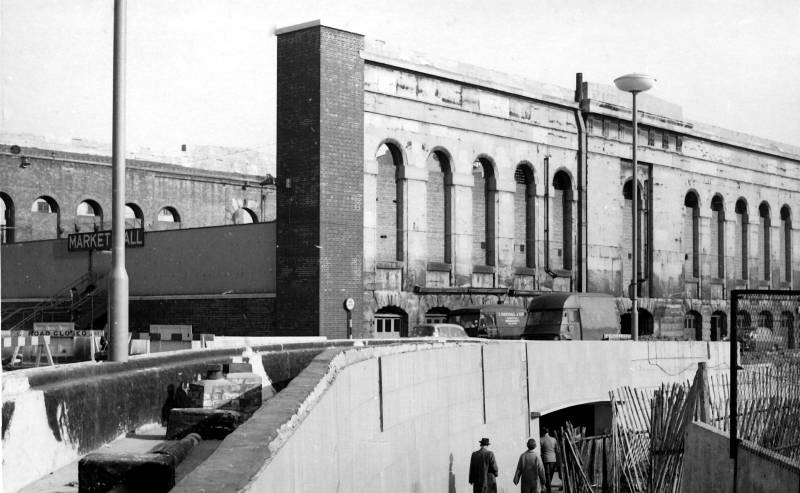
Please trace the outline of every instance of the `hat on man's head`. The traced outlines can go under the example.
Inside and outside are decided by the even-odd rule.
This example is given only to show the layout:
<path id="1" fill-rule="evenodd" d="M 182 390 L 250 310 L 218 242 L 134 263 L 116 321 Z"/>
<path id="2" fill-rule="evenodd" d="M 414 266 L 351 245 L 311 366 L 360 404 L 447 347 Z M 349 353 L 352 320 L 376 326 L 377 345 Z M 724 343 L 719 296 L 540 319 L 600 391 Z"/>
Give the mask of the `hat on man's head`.
<path id="1" fill-rule="evenodd" d="M 482 446 L 486 446 L 490 445 L 490 441 L 489 438 L 482 438 L 479 443 L 481 447 Z"/>

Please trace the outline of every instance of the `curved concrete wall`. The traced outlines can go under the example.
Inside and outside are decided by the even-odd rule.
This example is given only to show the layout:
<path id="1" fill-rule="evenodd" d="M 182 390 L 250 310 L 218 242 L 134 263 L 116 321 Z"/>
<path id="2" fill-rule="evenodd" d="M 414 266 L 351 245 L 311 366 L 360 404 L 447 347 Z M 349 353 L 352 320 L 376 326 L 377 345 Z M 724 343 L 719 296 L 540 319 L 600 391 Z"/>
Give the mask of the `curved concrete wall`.
<path id="1" fill-rule="evenodd" d="M 468 461 L 481 436 L 489 437 L 499 465 L 499 491 L 516 491 L 510 480 L 527 436 L 538 435 L 538 420 L 531 420 L 529 412 L 553 410 L 578 403 L 608 400 L 608 391 L 623 385 L 642 387 L 691 378 L 699 361 L 706 361 L 711 369 L 727 369 L 727 355 L 722 344 L 711 345 L 700 342 L 535 342 L 474 340 L 469 342 L 410 345 L 351 350 L 338 354 L 333 350 L 321 354 L 282 392 L 268 402 L 244 425 L 231 434 L 209 460 L 179 483 L 174 491 L 184 493 L 199 491 L 272 491 L 291 492 L 350 491 L 415 492 L 468 491 Z"/>
<path id="2" fill-rule="evenodd" d="M 144 424 L 160 422 L 160 410 L 165 398 L 167 385 L 206 371 L 206 365 L 230 361 L 231 356 L 241 355 L 243 347 L 194 351 L 176 351 L 132 358 L 127 363 L 82 363 L 11 372 L 3 375 L 2 447 L 3 451 L 3 491 L 12 492 L 89 452 Z M 259 352 L 267 376 L 277 386 L 283 386 L 306 367 L 312 359 L 326 348 L 343 342 L 315 342 L 307 343 L 261 345 L 252 348 Z"/>

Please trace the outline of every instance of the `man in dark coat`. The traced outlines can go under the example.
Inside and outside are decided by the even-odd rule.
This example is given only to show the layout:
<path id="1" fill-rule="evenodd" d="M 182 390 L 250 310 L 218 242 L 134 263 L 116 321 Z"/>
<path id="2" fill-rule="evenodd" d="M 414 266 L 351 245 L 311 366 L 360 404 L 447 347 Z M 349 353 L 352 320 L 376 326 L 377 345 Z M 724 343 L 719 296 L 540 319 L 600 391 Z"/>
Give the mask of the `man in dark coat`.
<path id="1" fill-rule="evenodd" d="M 489 438 L 482 438 L 479 443 L 480 449 L 472 453 L 470 462 L 469 477 L 469 483 L 473 485 L 473 493 L 495 493 L 497 490 L 495 477 L 498 475 L 498 469 L 494 454 L 486 448 L 490 443 Z"/>
<path id="2" fill-rule="evenodd" d="M 540 485 L 546 485 L 546 480 L 545 471 L 540 457 L 535 453 L 536 443 L 535 439 L 531 438 L 527 441 L 527 451 L 521 454 L 513 480 L 515 485 L 519 484 L 521 479 L 521 493 L 537 493 L 541 492 Z"/>

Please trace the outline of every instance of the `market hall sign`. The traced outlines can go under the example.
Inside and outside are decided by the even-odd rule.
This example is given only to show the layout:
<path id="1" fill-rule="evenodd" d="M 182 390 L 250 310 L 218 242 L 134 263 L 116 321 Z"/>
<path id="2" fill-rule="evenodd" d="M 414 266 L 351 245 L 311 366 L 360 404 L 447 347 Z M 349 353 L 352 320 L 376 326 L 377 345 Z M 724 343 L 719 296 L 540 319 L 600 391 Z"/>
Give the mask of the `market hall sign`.
<path id="1" fill-rule="evenodd" d="M 110 250 L 112 247 L 112 231 L 100 231 L 72 234 L 68 235 L 68 251 Z M 125 247 L 144 247 L 144 228 L 137 228 L 135 229 L 125 229 Z"/>

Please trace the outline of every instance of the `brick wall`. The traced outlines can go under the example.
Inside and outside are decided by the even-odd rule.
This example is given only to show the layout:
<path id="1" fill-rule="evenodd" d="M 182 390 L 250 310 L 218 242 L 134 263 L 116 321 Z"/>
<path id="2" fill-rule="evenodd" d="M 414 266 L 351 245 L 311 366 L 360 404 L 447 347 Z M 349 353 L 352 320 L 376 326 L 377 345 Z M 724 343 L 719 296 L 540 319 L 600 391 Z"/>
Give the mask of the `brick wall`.
<path id="1" fill-rule="evenodd" d="M 191 324 L 195 334 L 208 333 L 223 336 L 272 336 L 278 332 L 275 322 L 275 298 L 217 298 L 215 299 L 171 299 L 149 300 L 132 300 L 129 305 L 130 331 L 147 331 L 150 324 Z"/>
<path id="2" fill-rule="evenodd" d="M 398 196 L 397 165 L 401 167 L 402 163 L 395 163 L 388 148 L 384 146 L 386 152 L 378 156 L 377 160 L 378 164 L 377 209 L 377 261 L 394 261 L 398 259 L 398 210 L 401 205 Z"/>
<path id="3" fill-rule="evenodd" d="M 428 180 L 426 184 L 427 244 L 428 258 L 430 262 L 445 262 L 445 220 L 447 204 L 445 194 L 445 173 L 443 173 L 438 159 L 429 159 L 428 168 Z M 431 157 L 436 156 L 432 152 Z"/>
<path id="4" fill-rule="evenodd" d="M 7 146 L 0 145 L 0 189 L 14 205 L 14 213 L 15 242 L 57 238 L 58 227 L 62 237 L 80 231 L 92 230 L 95 222 L 101 229 L 110 229 L 112 212 L 111 191 L 111 166 L 109 157 L 31 149 L 22 150 L 30 158 L 31 166 L 23 169 L 17 165 L 19 158 L 7 151 Z M 254 211 L 260 223 L 274 220 L 274 194 L 269 186 L 260 187 L 259 182 L 263 177 L 233 173 L 214 172 L 161 163 L 129 160 L 126 169 L 126 203 L 133 203 L 142 211 L 144 227 L 148 231 L 176 227 L 185 228 L 234 224 L 233 215 L 242 206 Z M 166 206 L 174 207 L 180 217 L 182 223 L 166 225 L 157 221 L 159 211 Z M 94 201 L 102 213 L 102 219 L 77 215 L 77 206 L 84 201 Z M 30 211 L 37 197 L 49 197 L 59 214 L 42 213 Z"/>
<path id="5" fill-rule="evenodd" d="M 346 333 L 346 314 L 341 305 L 347 297 L 362 301 L 363 223 L 363 62 L 358 54 L 363 47 L 363 36 L 316 25 L 302 29 L 284 31 L 278 35 L 277 141 L 277 173 L 282 184 L 278 192 L 278 226 L 277 279 L 278 284 L 277 315 L 279 331 L 283 334 L 344 337 Z M 353 326 L 361 325 L 360 306 L 353 311 Z M 291 188 L 286 187 L 287 179 L 291 181 Z"/>

